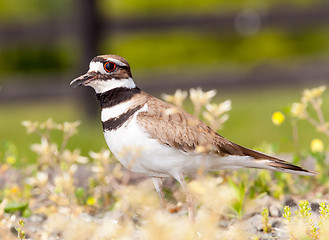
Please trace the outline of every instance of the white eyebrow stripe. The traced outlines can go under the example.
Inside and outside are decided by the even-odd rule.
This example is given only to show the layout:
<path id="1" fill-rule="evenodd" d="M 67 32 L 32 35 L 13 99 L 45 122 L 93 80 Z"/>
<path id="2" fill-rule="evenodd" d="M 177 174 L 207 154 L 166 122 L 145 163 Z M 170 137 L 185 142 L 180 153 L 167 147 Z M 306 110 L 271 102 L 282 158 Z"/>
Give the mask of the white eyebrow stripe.
<path id="1" fill-rule="evenodd" d="M 105 60 L 113 62 L 116 64 L 120 66 L 128 66 L 126 64 L 117 59 L 115 59 L 110 57 Z"/>
<path id="2" fill-rule="evenodd" d="M 92 62 L 94 61 L 90 62 L 89 68 L 89 72 L 93 72 L 91 71 L 98 72 L 104 74 L 106 74 L 106 70 L 105 72 L 104 67 L 102 63 L 100 62 Z"/>

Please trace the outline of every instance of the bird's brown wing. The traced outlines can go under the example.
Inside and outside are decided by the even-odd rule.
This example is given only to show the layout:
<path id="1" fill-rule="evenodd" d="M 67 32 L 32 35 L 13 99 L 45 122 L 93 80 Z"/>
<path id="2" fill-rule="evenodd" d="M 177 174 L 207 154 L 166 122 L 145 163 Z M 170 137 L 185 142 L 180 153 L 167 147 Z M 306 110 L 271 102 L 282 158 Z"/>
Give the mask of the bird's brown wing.
<path id="1" fill-rule="evenodd" d="M 213 153 L 222 156 L 234 155 L 239 156 L 249 156 L 253 159 L 245 159 L 245 161 L 235 162 L 237 163 L 232 162 L 232 166 L 236 166 L 254 168 L 259 168 L 270 169 L 285 172 L 295 173 L 305 175 L 314 175 L 315 173 L 294 165 L 285 161 L 238 145 L 224 138 L 215 132 L 204 123 L 192 115 L 177 107 L 142 92 L 147 98 L 146 102 L 148 107 L 147 112 L 142 112 L 138 114 L 137 119 L 138 123 L 142 126 L 151 137 L 162 143 L 185 152 L 192 152 L 194 151 L 206 153 Z"/>
<path id="2" fill-rule="evenodd" d="M 192 115 L 177 107 L 149 95 L 143 92 L 148 97 L 147 104 L 148 108 L 147 112 L 141 112 L 137 117 L 138 122 L 148 133 L 152 137 L 162 143 L 186 152 L 197 151 L 208 153 L 212 152 L 223 156 L 228 154 L 239 155 L 243 155 L 243 153 L 240 149 L 239 146 L 227 140 L 216 133 L 204 123 Z"/>

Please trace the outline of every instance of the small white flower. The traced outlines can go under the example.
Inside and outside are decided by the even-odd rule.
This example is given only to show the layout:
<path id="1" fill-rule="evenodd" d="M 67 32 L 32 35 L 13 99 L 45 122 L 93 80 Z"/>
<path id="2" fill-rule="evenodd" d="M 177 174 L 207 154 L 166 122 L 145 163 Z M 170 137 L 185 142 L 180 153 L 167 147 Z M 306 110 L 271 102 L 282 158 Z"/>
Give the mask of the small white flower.
<path id="1" fill-rule="evenodd" d="M 56 128 L 57 126 L 57 125 L 50 117 L 48 120 L 40 124 L 40 129 L 46 129 L 50 130 Z"/>
<path id="2" fill-rule="evenodd" d="M 74 180 L 72 176 L 67 172 L 66 172 L 61 175 L 59 175 L 55 176 L 54 180 L 55 186 L 55 191 L 58 193 L 64 192 L 67 193 L 71 192 L 73 187 Z"/>
<path id="3" fill-rule="evenodd" d="M 33 186 L 37 186 L 42 187 L 47 185 L 48 181 L 48 174 L 44 172 L 39 172 L 41 171 L 37 172 L 35 177 L 28 178 L 26 179 L 26 183 Z"/>
<path id="4" fill-rule="evenodd" d="M 38 128 L 39 127 L 39 123 L 37 122 L 26 121 L 22 121 L 21 125 L 22 124 L 25 127 L 28 134 L 35 132 Z"/>
<path id="5" fill-rule="evenodd" d="M 39 172 L 41 171 L 37 172 L 36 177 L 37 181 L 43 185 L 47 183 L 48 179 L 48 174 L 43 172 Z"/>
<path id="6" fill-rule="evenodd" d="M 63 131 L 66 135 L 70 136 L 74 135 L 77 131 L 77 127 L 80 125 L 80 121 L 77 121 L 73 122 L 64 122 L 63 124 L 59 124 L 57 127 L 58 129 Z"/>
<path id="7" fill-rule="evenodd" d="M 51 157 L 49 156 L 57 155 L 58 151 L 57 145 L 55 144 L 50 144 L 45 136 L 41 138 L 41 143 L 39 144 L 34 144 L 31 146 L 31 150 L 35 152 L 39 155 L 42 156 L 46 156 Z"/>
<path id="8" fill-rule="evenodd" d="M 215 96 L 217 92 L 216 90 L 212 90 L 205 92 L 200 88 L 195 88 L 197 89 L 192 88 L 191 90 L 190 88 L 190 98 L 194 105 L 200 105 L 202 106 L 206 104 Z"/>
<path id="9" fill-rule="evenodd" d="M 215 118 L 214 115 L 213 115 L 208 112 L 203 112 L 203 116 L 206 122 L 207 122 L 211 125 L 212 125 L 211 123 L 215 122 Z M 212 128 L 214 127 L 212 126 L 211 126 Z"/>
<path id="10" fill-rule="evenodd" d="M 306 103 L 302 102 L 303 103 L 293 103 L 290 112 L 291 110 L 291 114 L 296 117 L 300 118 L 304 118 L 306 115 L 306 105 L 307 107 Z"/>
<path id="11" fill-rule="evenodd" d="M 311 100 L 313 97 L 312 91 L 308 89 L 305 89 L 303 93 L 303 100 L 306 102 L 312 101 Z"/>
<path id="12" fill-rule="evenodd" d="M 220 125 L 222 125 L 229 119 L 229 115 L 227 114 L 222 115 L 219 119 Z"/>
<path id="13" fill-rule="evenodd" d="M 305 89 L 303 93 L 303 100 L 307 102 L 309 102 L 313 99 L 321 97 L 321 96 L 326 89 L 326 86 L 319 86 L 321 87 L 310 89 Z"/>
<path id="14" fill-rule="evenodd" d="M 168 102 L 172 103 L 179 107 L 183 107 L 183 103 L 187 96 L 187 91 L 182 91 L 181 89 L 177 89 L 174 95 L 163 94 L 161 95 L 164 100 Z"/>
<path id="15" fill-rule="evenodd" d="M 108 160 L 110 157 L 111 152 L 107 149 L 106 150 L 102 150 L 102 151 L 97 153 L 97 152 L 90 151 L 89 153 L 90 157 L 97 161 L 101 161 Z"/>
<path id="16" fill-rule="evenodd" d="M 222 128 L 223 124 L 228 120 L 229 116 L 228 114 L 223 114 L 231 110 L 231 100 L 227 100 L 219 104 L 209 104 L 211 103 L 206 104 L 206 110 L 203 114 L 204 119 L 208 122 L 212 129 L 215 131 Z"/>
<path id="17" fill-rule="evenodd" d="M 100 166 L 92 166 L 91 169 L 92 172 L 96 173 L 100 173 L 104 172 L 104 168 Z"/>
<path id="18" fill-rule="evenodd" d="M 320 87 L 312 89 L 313 96 L 318 98 L 319 97 L 321 96 L 326 89 L 326 86 L 320 86 Z"/>
<path id="19" fill-rule="evenodd" d="M 206 104 L 206 110 L 212 115 L 216 117 L 222 115 L 222 114 L 231 110 L 231 101 L 229 100 L 227 100 L 219 104 L 209 104 L 211 103 Z"/>
<path id="20" fill-rule="evenodd" d="M 80 155 L 80 150 L 76 149 L 75 150 L 71 152 L 71 151 L 66 149 L 66 150 L 63 151 L 60 157 L 61 160 L 65 162 L 76 163 L 84 164 L 88 163 L 88 158 Z"/>
<path id="21" fill-rule="evenodd" d="M 72 175 L 76 172 L 78 168 L 77 164 L 72 164 L 69 169 L 68 173 L 71 175 Z"/>

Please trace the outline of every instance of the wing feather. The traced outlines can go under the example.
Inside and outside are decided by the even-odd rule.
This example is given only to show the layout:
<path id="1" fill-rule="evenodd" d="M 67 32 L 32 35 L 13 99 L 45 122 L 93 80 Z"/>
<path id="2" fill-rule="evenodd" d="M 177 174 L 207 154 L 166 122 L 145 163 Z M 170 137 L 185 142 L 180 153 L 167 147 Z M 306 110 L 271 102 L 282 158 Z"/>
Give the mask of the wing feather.
<path id="1" fill-rule="evenodd" d="M 215 132 L 199 119 L 181 109 L 152 96 L 142 92 L 147 98 L 146 102 L 148 106 L 147 112 L 141 112 L 137 117 L 138 122 L 149 134 L 153 138 L 162 143 L 185 152 L 201 151 L 206 154 L 212 153 L 221 156 L 235 155 L 236 156 L 249 156 L 252 158 L 243 158 L 246 160 L 242 162 L 236 162 L 232 161 L 232 166 L 269 169 L 285 172 L 295 173 L 305 175 L 313 175 L 317 173 L 309 171 L 285 161 L 238 145 L 226 139 Z"/>
<path id="2" fill-rule="evenodd" d="M 148 95 L 147 103 L 148 111 L 139 113 L 137 117 L 138 123 L 150 134 L 152 138 L 156 139 L 162 143 L 186 152 L 194 151 L 198 148 L 204 149 L 206 153 L 212 152 L 221 155 L 230 154 L 243 155 L 242 151 L 232 143 L 214 132 L 213 130 L 200 120 L 194 116 L 175 106 L 158 99 L 143 92 L 144 95 Z"/>

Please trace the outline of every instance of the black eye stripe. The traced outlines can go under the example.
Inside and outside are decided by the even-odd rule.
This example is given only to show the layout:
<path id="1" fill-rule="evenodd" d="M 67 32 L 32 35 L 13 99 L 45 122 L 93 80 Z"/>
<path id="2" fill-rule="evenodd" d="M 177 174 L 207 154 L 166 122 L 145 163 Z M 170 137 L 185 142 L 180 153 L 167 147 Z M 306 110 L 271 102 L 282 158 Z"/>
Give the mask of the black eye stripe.
<path id="1" fill-rule="evenodd" d="M 128 67 L 126 66 L 116 66 L 119 67 L 123 69 L 128 69 Z"/>

